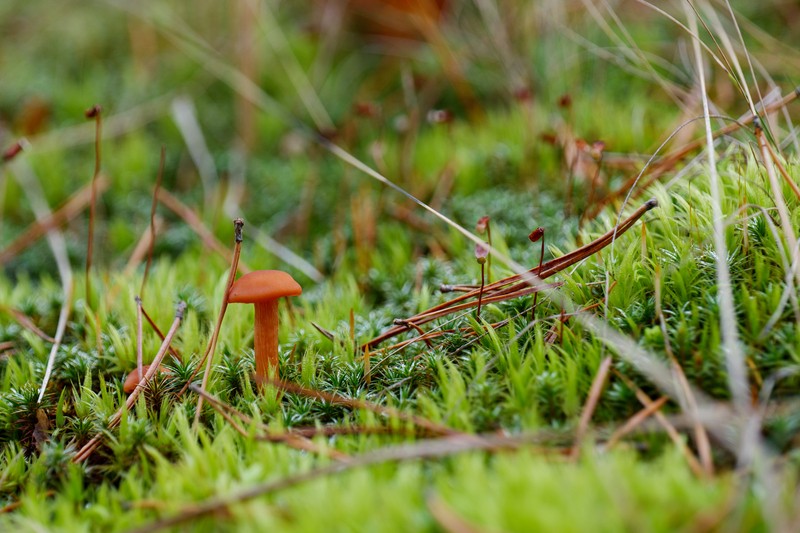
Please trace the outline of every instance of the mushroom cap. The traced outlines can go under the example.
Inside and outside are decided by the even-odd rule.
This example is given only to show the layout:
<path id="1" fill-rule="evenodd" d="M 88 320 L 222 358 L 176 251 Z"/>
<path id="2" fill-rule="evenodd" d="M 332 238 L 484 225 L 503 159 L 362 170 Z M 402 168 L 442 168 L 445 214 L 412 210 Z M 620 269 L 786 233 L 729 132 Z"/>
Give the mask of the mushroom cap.
<path id="1" fill-rule="evenodd" d="M 133 369 L 128 375 L 123 385 L 123 393 L 129 394 L 133 392 L 143 376 L 146 375 L 151 365 L 145 364 L 142 368 L 142 375 L 140 378 L 139 373 L 137 368 Z M 164 366 L 160 366 L 158 372 L 163 373 L 169 373 Z"/>
<path id="2" fill-rule="evenodd" d="M 231 303 L 256 303 L 288 296 L 296 296 L 302 294 L 302 288 L 290 275 L 282 271 L 274 270 L 262 270 L 251 272 L 240 277 L 232 286 L 227 299 Z"/>

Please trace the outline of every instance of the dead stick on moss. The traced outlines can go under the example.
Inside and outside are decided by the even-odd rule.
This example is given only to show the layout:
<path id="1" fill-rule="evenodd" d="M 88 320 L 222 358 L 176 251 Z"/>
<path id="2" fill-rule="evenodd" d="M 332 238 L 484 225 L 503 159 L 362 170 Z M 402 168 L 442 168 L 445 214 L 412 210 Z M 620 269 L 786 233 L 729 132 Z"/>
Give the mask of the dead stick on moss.
<path id="1" fill-rule="evenodd" d="M 650 210 L 657 206 L 657 202 L 653 198 L 645 203 L 621 223 L 593 241 L 560 257 L 551 260 L 545 263 L 539 268 L 534 267 L 524 274 L 516 274 L 493 283 L 484 288 L 484 293 L 493 294 L 513 283 L 529 285 L 524 276 L 530 273 L 536 275 L 541 279 L 545 279 L 581 261 L 603 249 L 633 226 L 637 220 Z M 416 324 L 420 324 L 420 317 L 433 314 L 448 309 L 452 311 L 456 310 L 456 304 L 478 296 L 479 291 L 475 290 L 460 295 L 448 301 L 433 307 L 419 314 L 406 319 Z M 395 326 L 367 342 L 361 347 L 374 347 L 386 340 L 409 330 L 409 326 Z M 484 297 L 484 302 L 488 301 Z"/>
<path id="2" fill-rule="evenodd" d="M 52 213 L 34 222 L 10 244 L 0 252 L 0 265 L 5 264 L 33 244 L 50 231 L 59 227 L 76 217 L 90 203 L 91 186 L 87 185 L 72 196 L 62 206 Z M 96 190 L 99 195 L 107 189 L 109 181 L 101 175 L 96 184 Z"/>
<path id="3" fill-rule="evenodd" d="M 162 144 L 160 155 L 159 169 L 152 199 L 150 215 L 150 239 L 148 247 L 147 260 L 143 276 L 142 283 L 140 290 L 140 295 L 143 295 L 152 261 L 153 254 L 156 235 L 156 222 L 155 218 L 158 200 L 158 195 L 163 177 L 165 162 L 166 147 Z"/>
<path id="4" fill-rule="evenodd" d="M 414 329 L 420 325 L 430 322 L 435 319 L 477 306 L 479 302 L 486 304 L 510 300 L 537 293 L 543 290 L 554 289 L 563 285 L 563 281 L 554 283 L 545 284 L 541 287 L 534 287 L 530 286 L 525 283 L 520 283 L 518 289 L 513 292 L 502 292 L 501 294 L 489 297 L 483 297 L 477 300 L 460 304 L 433 312 L 428 312 L 415 316 L 413 324 L 415 325 Z M 407 323 L 412 324 L 411 319 L 396 319 L 395 324 L 405 325 Z"/>
<path id="5" fill-rule="evenodd" d="M 195 212 L 167 191 L 162 188 L 156 194 L 160 202 L 184 220 L 200 237 L 203 241 L 205 245 L 227 260 L 231 260 L 231 256 L 228 251 L 224 246 L 211 232 L 203 223 Z M 252 271 L 244 262 L 240 262 L 239 268 L 244 274 Z"/>
<path id="6" fill-rule="evenodd" d="M 575 443 L 569 456 L 574 460 L 579 458 L 581 442 L 587 431 L 589 424 L 594 413 L 605 385 L 612 363 L 612 358 L 608 355 L 601 363 L 593 381 L 585 404 L 583 409 L 581 415 L 576 433 Z"/>
<path id="7" fill-rule="evenodd" d="M 228 278 L 222 300 L 220 309 L 214 329 L 212 333 L 205 351 L 203 357 L 187 383 L 180 392 L 179 396 L 184 393 L 187 387 L 191 384 L 197 373 L 204 363 L 206 364 L 202 382 L 200 389 L 205 392 L 211 372 L 214 353 L 224 317 L 228 305 L 229 295 L 232 286 L 235 281 L 238 268 L 241 249 L 241 245 L 243 238 L 243 230 L 244 222 L 240 217 L 233 221 L 234 225 L 234 248 Z M 199 394 L 197 407 L 194 420 L 194 427 L 198 426 L 202 410 L 203 402 L 203 396 Z"/>
<path id="8" fill-rule="evenodd" d="M 145 389 L 156 374 L 168 350 L 170 344 L 184 316 L 186 310 L 186 306 L 185 302 L 180 302 L 177 307 L 173 323 L 164 340 L 158 352 L 150 365 L 148 371 L 140 381 L 134 390 L 129 396 L 124 406 L 119 409 L 110 419 L 108 425 L 108 429 L 112 429 L 118 425 L 124 412 L 129 411 L 134 407 L 139 396 Z M 78 463 L 83 461 L 88 458 L 99 445 L 102 439 L 103 433 L 101 432 L 94 437 L 85 445 L 79 450 L 73 459 L 73 463 Z"/>

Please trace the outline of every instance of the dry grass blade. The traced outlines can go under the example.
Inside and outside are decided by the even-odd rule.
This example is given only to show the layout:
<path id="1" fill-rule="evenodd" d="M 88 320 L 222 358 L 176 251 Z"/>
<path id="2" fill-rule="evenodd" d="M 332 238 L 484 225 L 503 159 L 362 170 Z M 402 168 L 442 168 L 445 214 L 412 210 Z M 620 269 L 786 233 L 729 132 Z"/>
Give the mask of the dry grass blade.
<path id="1" fill-rule="evenodd" d="M 725 240 L 724 215 L 722 211 L 721 185 L 716 165 L 716 159 L 704 70 L 704 66 L 699 38 L 692 39 L 692 41 L 705 118 L 706 148 L 712 203 L 713 229 L 713 237 L 716 265 L 718 295 L 720 314 L 720 328 L 729 386 L 738 410 L 742 413 L 748 411 L 748 385 L 743 353 L 739 341 L 734 310 L 733 292 L 728 264 L 728 252 Z M 689 8 L 684 6 L 692 34 L 697 35 L 697 20 Z"/>
<path id="2" fill-rule="evenodd" d="M 189 225 L 202 240 L 204 244 L 229 262 L 233 257 L 224 246 L 203 223 L 198 215 L 190 208 L 184 204 L 173 195 L 164 189 L 159 189 L 156 195 L 161 203 L 180 217 Z M 239 262 L 239 269 L 245 274 L 252 270 L 243 262 Z"/>
<path id="3" fill-rule="evenodd" d="M 706 143 L 706 138 L 699 138 L 684 145 L 656 159 L 656 155 L 674 138 L 681 129 L 696 121 L 705 118 L 701 116 L 687 120 L 666 139 L 638 174 L 632 176 L 617 189 L 593 205 L 587 212 L 586 217 L 593 218 L 606 207 L 618 199 L 627 196 L 632 199 L 636 199 L 646 193 L 652 183 L 657 180 L 689 155 L 702 147 Z M 750 112 L 719 129 L 713 131 L 713 139 L 732 134 L 755 121 L 756 116 Z M 768 114 L 785 107 L 800 96 L 800 86 L 779 101 L 758 109 L 764 114 Z M 712 115 L 710 118 L 732 120 L 728 117 Z M 644 176 L 649 176 L 638 188 L 634 188 Z"/>
<path id="4" fill-rule="evenodd" d="M 770 156 L 772 160 L 786 182 L 790 187 L 798 200 L 800 200 L 800 189 L 793 179 L 791 177 L 785 167 L 780 161 L 777 155 L 772 146 L 767 143 L 766 146 Z"/>
<path id="5" fill-rule="evenodd" d="M 593 381 L 583 409 L 581 415 L 576 433 L 575 443 L 571 452 L 571 458 L 576 460 L 579 456 L 581 443 L 587 431 L 592 417 L 599 401 L 610 371 L 612 362 L 611 357 L 606 357 L 601 363 Z"/>
<path id="6" fill-rule="evenodd" d="M 318 332 L 331 342 L 334 341 L 335 337 L 334 333 L 324 328 L 312 321 L 311 324 Z"/>
<path id="7" fill-rule="evenodd" d="M 271 237 L 265 232 L 261 230 L 255 224 L 250 226 L 251 228 L 252 240 L 264 249 L 284 262 L 300 271 L 310 279 L 318 283 L 324 281 L 325 277 L 320 271 L 307 261 L 285 246 Z M 226 211 L 227 215 L 231 216 L 235 213 L 231 211 Z"/>
<path id="8" fill-rule="evenodd" d="M 161 364 L 168 351 L 169 346 L 184 316 L 187 307 L 184 302 L 180 302 L 177 307 L 173 323 L 156 355 L 153 360 L 147 372 L 127 399 L 124 406 L 119 409 L 110 419 L 107 428 L 112 429 L 118 425 L 122 417 L 124 412 L 130 411 L 136 403 L 139 396 L 145 389 L 159 370 Z M 101 432 L 94 437 L 79 450 L 73 458 L 73 463 L 79 463 L 87 459 L 97 448 L 101 444 L 103 433 Z"/>
<path id="9" fill-rule="evenodd" d="M 663 395 L 662 397 L 646 406 L 631 417 L 609 437 L 604 447 L 609 450 L 620 440 L 632 431 L 661 408 L 670 399 Z"/>
<path id="10" fill-rule="evenodd" d="M 432 311 L 427 311 L 406 319 L 397 319 L 393 322 L 399 326 L 404 327 L 406 332 L 411 329 L 415 329 L 423 333 L 418 327 L 423 324 L 444 316 L 477 306 L 481 302 L 484 304 L 495 303 L 539 293 L 544 290 L 555 289 L 562 286 L 564 282 L 557 282 L 538 287 L 531 287 L 524 283 L 519 284 L 513 292 L 504 293 L 489 297 L 483 297 L 479 289 L 477 292 L 478 296 L 478 300 L 464 303 Z M 369 341 L 369 345 L 372 346 L 372 341 Z"/>
<path id="11" fill-rule="evenodd" d="M 327 132 L 334 131 L 335 126 L 333 121 L 294 53 L 278 21 L 275 17 L 269 4 L 264 2 L 258 2 L 263 9 L 257 10 L 256 0 L 244 0 L 249 9 L 251 17 L 255 17 L 259 24 L 263 35 L 298 94 L 315 126 L 320 132 Z M 252 42 L 247 44 L 252 47 Z"/>
<path id="12" fill-rule="evenodd" d="M 74 194 L 57 210 L 42 217 L 32 224 L 10 244 L 0 251 L 0 265 L 8 262 L 49 232 L 63 225 L 74 218 L 83 211 L 90 202 L 92 193 L 92 185 L 87 185 Z M 104 177 L 100 177 L 95 185 L 97 194 L 104 192 L 109 187 L 109 181 Z"/>
<path id="13" fill-rule="evenodd" d="M 740 407 L 740 412 L 746 415 L 744 433 L 737 456 L 740 466 L 753 466 L 759 483 L 766 488 L 760 500 L 762 510 L 771 528 L 776 531 L 788 530 L 791 519 L 784 511 L 778 499 L 781 483 L 776 478 L 770 453 L 764 446 L 762 442 L 760 417 L 750 404 Z M 764 133 L 761 127 L 760 121 L 754 121 L 755 132 L 766 169 L 775 203 L 781 220 L 781 224 L 797 282 L 800 284 L 800 252 L 791 217 L 783 196 L 780 184 L 775 172 L 774 162 L 768 149 Z"/>
<path id="14" fill-rule="evenodd" d="M 5 306 L 0 306 L 0 311 L 7 313 L 21 326 L 25 329 L 29 330 L 40 338 L 46 341 L 46 342 L 55 343 L 55 339 L 37 327 L 33 320 L 22 312 L 20 310 Z"/>
<path id="15" fill-rule="evenodd" d="M 791 215 L 784 199 L 780 182 L 776 174 L 774 161 L 759 119 L 754 124 L 755 133 L 763 163 L 766 169 L 769 182 L 775 204 L 780 218 L 783 235 L 786 240 L 789 253 L 790 262 L 794 267 L 794 271 L 797 284 L 800 285 L 800 265 L 797 238 L 794 231 Z"/>

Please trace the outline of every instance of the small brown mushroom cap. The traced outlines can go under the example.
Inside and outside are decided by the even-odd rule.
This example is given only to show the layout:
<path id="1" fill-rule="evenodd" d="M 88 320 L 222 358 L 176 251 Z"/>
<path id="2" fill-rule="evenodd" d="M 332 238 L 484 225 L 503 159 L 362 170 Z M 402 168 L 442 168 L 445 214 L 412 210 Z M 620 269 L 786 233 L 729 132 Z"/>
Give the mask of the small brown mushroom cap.
<path id="1" fill-rule="evenodd" d="M 128 375 L 123 385 L 123 393 L 129 394 L 133 392 L 141 380 L 144 375 L 146 375 L 151 365 L 143 365 L 142 370 L 142 374 L 141 378 L 137 369 L 132 370 Z M 163 365 L 159 369 L 159 373 L 170 373 Z"/>
<path id="2" fill-rule="evenodd" d="M 240 277 L 232 286 L 227 300 L 232 303 L 254 303 L 290 296 L 296 296 L 302 294 L 302 288 L 290 275 L 282 271 L 274 270 L 262 270 L 251 272 Z"/>

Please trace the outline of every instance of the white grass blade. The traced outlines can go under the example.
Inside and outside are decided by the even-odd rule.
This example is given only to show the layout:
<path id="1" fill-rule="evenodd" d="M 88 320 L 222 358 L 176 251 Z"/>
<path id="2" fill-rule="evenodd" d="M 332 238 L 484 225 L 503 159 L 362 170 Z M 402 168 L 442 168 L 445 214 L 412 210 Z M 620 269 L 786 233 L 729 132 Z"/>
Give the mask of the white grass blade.
<path id="1" fill-rule="evenodd" d="M 69 262 L 66 243 L 62 233 L 57 229 L 48 230 L 46 237 L 54 256 L 57 268 L 62 285 L 64 301 L 60 311 L 53 343 L 49 354 L 43 379 L 39 392 L 38 402 L 42 401 L 51 376 L 56 355 L 62 343 L 71 309 L 74 289 L 73 275 Z M 26 195 L 37 220 L 40 221 L 47 218 L 51 215 L 51 211 L 47 203 L 39 181 L 32 168 L 23 156 L 11 163 L 13 172 Z"/>
<path id="2" fill-rule="evenodd" d="M 718 301 L 720 313 L 720 328 L 730 391 L 738 411 L 743 414 L 749 410 L 748 387 L 744 354 L 739 341 L 734 306 L 733 294 L 727 261 L 728 253 L 725 237 L 724 212 L 722 212 L 721 187 L 716 165 L 716 155 L 710 117 L 704 69 L 705 69 L 699 39 L 692 40 L 705 118 L 706 148 L 712 203 L 713 225 L 713 239 L 716 258 Z M 691 35 L 697 35 L 697 19 L 687 6 L 686 11 Z"/>
<path id="3" fill-rule="evenodd" d="M 198 171 L 203 188 L 204 196 L 204 203 L 207 213 L 213 204 L 213 196 L 215 185 L 219 183 L 219 176 L 214 161 L 207 144 L 197 116 L 196 109 L 192 100 L 187 96 L 180 96 L 172 101 L 170 108 L 172 117 L 185 142 L 190 155 Z"/>

